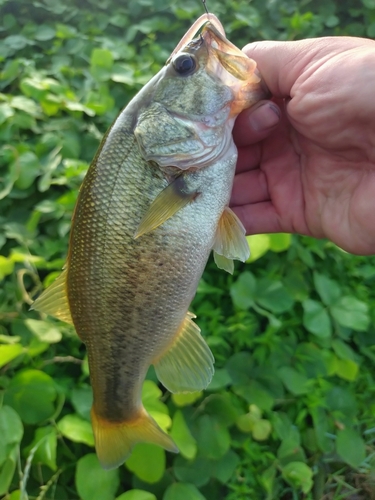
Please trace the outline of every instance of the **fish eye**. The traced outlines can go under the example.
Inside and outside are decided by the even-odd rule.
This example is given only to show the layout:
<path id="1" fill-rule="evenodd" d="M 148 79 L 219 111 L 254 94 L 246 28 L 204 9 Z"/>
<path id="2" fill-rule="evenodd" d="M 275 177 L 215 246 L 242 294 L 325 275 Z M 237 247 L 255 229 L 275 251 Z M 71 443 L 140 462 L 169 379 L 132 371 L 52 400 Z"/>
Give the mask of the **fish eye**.
<path id="1" fill-rule="evenodd" d="M 194 57 L 192 55 L 188 54 L 181 54 L 174 59 L 172 63 L 175 70 L 178 74 L 186 76 L 194 72 L 194 71 L 196 67 L 196 61 Z"/>

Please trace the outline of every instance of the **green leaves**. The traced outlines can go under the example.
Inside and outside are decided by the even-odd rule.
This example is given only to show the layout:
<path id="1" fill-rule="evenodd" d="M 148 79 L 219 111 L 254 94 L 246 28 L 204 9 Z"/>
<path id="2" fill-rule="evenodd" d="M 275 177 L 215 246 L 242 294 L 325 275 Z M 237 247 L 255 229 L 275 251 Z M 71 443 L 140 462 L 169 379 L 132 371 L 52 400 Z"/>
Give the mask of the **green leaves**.
<path id="1" fill-rule="evenodd" d="M 0 495 L 4 495 L 10 486 L 16 467 L 19 445 L 23 436 L 23 425 L 17 413 L 13 409 L 8 406 L 0 407 L 0 475 Z"/>
<path id="2" fill-rule="evenodd" d="M 205 500 L 205 498 L 194 485 L 187 483 L 174 483 L 168 487 L 164 495 L 163 500 Z"/>
<path id="3" fill-rule="evenodd" d="M 254 306 L 255 303 L 274 313 L 281 313 L 290 309 L 293 305 L 294 301 L 281 281 L 273 281 L 266 278 L 261 279 L 257 282 L 253 275 L 249 272 L 243 272 L 236 282 L 231 287 L 231 294 L 234 305 L 241 309 L 247 309 Z"/>
<path id="4" fill-rule="evenodd" d="M 146 443 L 140 443 L 135 446 L 130 457 L 126 462 L 126 467 L 145 483 L 157 483 L 163 477 L 165 469 L 166 463 L 165 451 L 161 448 L 155 445 Z"/>
<path id="5" fill-rule="evenodd" d="M 119 473 L 118 469 L 114 470 L 106 471 L 102 469 L 95 454 L 89 454 L 82 457 L 77 464 L 75 479 L 77 490 L 82 500 L 113 500 L 119 484 Z"/>
<path id="6" fill-rule="evenodd" d="M 254 297 L 256 289 L 256 281 L 252 273 L 248 272 L 243 272 L 235 283 L 231 287 L 230 291 L 233 302 L 235 306 L 241 309 L 246 309 L 250 307 L 254 304 Z"/>
<path id="7" fill-rule="evenodd" d="M 46 342 L 50 344 L 55 343 L 60 341 L 62 337 L 61 331 L 55 326 L 55 323 L 51 323 L 46 321 L 42 321 L 30 319 L 26 319 L 25 322 L 25 326 L 42 342 Z"/>
<path id="8" fill-rule="evenodd" d="M 353 429 L 349 428 L 345 428 L 345 429 L 338 432 L 337 437 L 336 444 L 336 448 L 337 452 L 342 459 L 352 467 L 356 468 L 364 461 L 366 456 L 365 445 L 363 440 L 359 434 Z"/>
<path id="9" fill-rule="evenodd" d="M 310 332 L 318 337 L 323 338 L 329 338 L 332 332 L 331 321 L 328 313 L 325 307 L 318 302 L 313 300 L 309 299 L 303 302 L 304 315 L 303 318 L 303 323 L 306 329 Z"/>
<path id="10" fill-rule="evenodd" d="M 173 422 L 170 434 L 180 451 L 183 456 L 188 459 L 192 459 L 195 458 L 197 451 L 197 445 L 196 441 L 192 435 L 186 423 L 182 412 L 178 410 L 175 414 L 173 418 Z"/>
<path id="11" fill-rule="evenodd" d="M 145 408 L 156 421 L 163 430 L 166 431 L 171 427 L 172 422 L 167 408 L 165 404 L 160 401 L 162 393 L 155 383 L 150 380 L 146 380 L 143 385 L 142 392 L 142 401 Z"/>
<path id="12" fill-rule="evenodd" d="M 18 453 L 15 446 L 8 454 L 0 470 L 0 495 L 5 494 L 8 490 L 11 484 L 16 468 Z"/>
<path id="13" fill-rule="evenodd" d="M 124 493 L 115 499 L 118 500 L 157 500 L 155 496 L 152 493 L 145 491 L 137 489 L 133 489 Z"/>
<path id="14" fill-rule="evenodd" d="M 27 449 L 26 451 L 28 455 L 32 449 L 36 450 L 34 455 L 33 462 L 36 463 L 43 464 L 49 467 L 52 471 L 56 471 L 57 467 L 56 462 L 57 434 L 56 427 L 47 426 L 38 428 L 35 433 L 34 439 Z"/>
<path id="15" fill-rule="evenodd" d="M 0 345 L 0 368 L 19 356 L 22 353 L 24 349 L 22 345 L 20 344 L 14 344 L 10 345 Z"/>
<path id="16" fill-rule="evenodd" d="M 236 422 L 239 429 L 243 432 L 251 432 L 254 440 L 258 441 L 262 441 L 267 440 L 272 430 L 272 426 L 270 421 L 262 418 L 262 413 L 259 408 L 255 405 L 250 405 L 248 413 L 238 417 Z"/>
<path id="17" fill-rule="evenodd" d="M 212 459 L 217 459 L 223 456 L 228 450 L 230 446 L 230 434 L 226 427 L 221 424 L 217 419 L 208 415 L 203 415 L 198 419 L 197 440 L 202 456 Z"/>
<path id="18" fill-rule="evenodd" d="M 312 477 L 314 472 L 305 463 L 301 462 L 289 462 L 282 470 L 282 474 L 285 479 L 289 484 L 295 488 L 300 489 L 304 494 L 308 493 L 311 489 L 313 485 Z"/>
<path id="19" fill-rule="evenodd" d="M 65 263 L 72 214 L 79 187 L 103 135 L 117 114 L 164 63 L 181 36 L 202 11 L 199 3 L 155 0 L 103 1 L 16 0 L 0 0 L 0 280 L 0 497 L 16 500 L 22 497 L 94 500 L 194 500 L 226 498 L 265 498 L 339 497 L 345 494 L 337 478 L 344 478 L 362 497 L 368 495 L 361 483 L 352 484 L 353 468 L 360 471 L 365 485 L 369 461 L 375 450 L 373 440 L 375 336 L 373 330 L 375 257 L 350 256 L 326 241 L 280 233 L 248 236 L 251 253 L 249 262 L 237 266 L 234 276 L 226 275 L 209 264 L 192 307 L 216 359 L 214 379 L 206 391 L 171 395 L 150 375 L 143 388 L 142 399 L 147 410 L 177 443 L 181 451 L 177 456 L 147 444 L 138 444 L 125 466 L 116 471 L 103 472 L 94 455 L 90 413 L 93 400 L 84 348 L 71 327 L 29 311 L 29 303 L 40 291 L 40 282 L 47 284 Z M 374 0 L 300 2 L 297 10 L 291 0 L 262 1 L 238 2 L 222 1 L 213 6 L 232 41 L 241 47 L 254 39 L 293 39 L 330 35 L 375 36 Z M 19 485 L 18 466 L 23 477 L 22 496 Z"/>
<path id="20" fill-rule="evenodd" d="M 316 272 L 314 274 L 314 283 L 317 291 L 321 298 L 323 305 L 317 301 L 309 299 L 303 302 L 304 314 L 303 322 L 308 331 L 321 338 L 327 338 L 331 336 L 332 332 L 332 327 L 331 318 L 344 327 L 352 328 L 357 331 L 362 331 L 367 329 L 369 322 L 368 308 L 366 304 L 354 297 L 348 296 L 343 296 L 337 282 Z"/>
<path id="21" fill-rule="evenodd" d="M 257 301 L 259 305 L 274 313 L 279 314 L 290 310 L 293 305 L 294 301 L 281 281 L 272 281 L 266 278 L 262 278 L 257 284 Z"/>
<path id="22" fill-rule="evenodd" d="M 92 429 L 91 425 L 88 421 L 84 420 L 77 415 L 70 414 L 63 417 L 58 423 L 58 428 L 62 435 L 74 442 L 83 443 L 93 447 L 94 445 L 94 438 Z"/>
<path id="23" fill-rule="evenodd" d="M 309 390 L 309 385 L 307 377 L 301 373 L 294 369 L 290 367 L 282 367 L 278 372 L 279 375 L 286 387 L 291 393 L 295 395 L 299 395 L 306 394 Z"/>
<path id="24" fill-rule="evenodd" d="M 94 67 L 99 67 L 107 69 L 111 68 L 113 64 L 113 57 L 112 53 L 108 50 L 107 49 L 103 49 L 95 48 L 92 52 L 90 61 L 92 69 Z"/>
<path id="25" fill-rule="evenodd" d="M 5 403 L 15 409 L 25 424 L 36 424 L 42 422 L 52 416 L 55 410 L 54 404 L 57 394 L 55 386 L 52 378 L 42 371 L 36 370 L 25 370 L 17 374 L 11 381 L 5 393 L 4 399 Z"/>
<path id="26" fill-rule="evenodd" d="M 113 65 L 113 56 L 112 52 L 106 49 L 95 48 L 92 52 L 90 61 L 91 65 L 90 69 L 92 74 L 97 80 L 101 81 L 105 81 L 109 79 L 111 74 L 110 71 Z"/>
<path id="27" fill-rule="evenodd" d="M 370 319 L 368 312 L 368 307 L 366 304 L 352 296 L 343 296 L 331 308 L 332 315 L 340 325 L 359 331 L 365 331 L 368 327 Z"/>
<path id="28" fill-rule="evenodd" d="M 276 253 L 286 251 L 290 247 L 291 243 L 291 235 L 286 233 L 277 233 L 273 234 L 268 235 L 264 234 L 249 236 L 247 238 L 250 248 L 251 254 L 248 262 L 253 262 L 261 257 L 269 250 Z"/>
<path id="29" fill-rule="evenodd" d="M 20 443 L 23 436 L 23 426 L 21 421 L 16 411 L 14 411 L 11 407 L 7 406 L 3 406 L 0 410 L 0 434 L 2 438 L 0 442 L 0 468 L 4 463 L 9 453 L 14 446 Z"/>
<path id="30" fill-rule="evenodd" d="M 197 459 L 193 461 L 188 461 L 182 458 L 183 457 L 178 457 L 174 462 L 173 472 L 177 480 L 184 482 L 190 483 L 194 484 L 197 488 L 204 486 L 209 482 L 212 471 L 210 470 L 213 463 L 202 457 Z"/>
<path id="31" fill-rule="evenodd" d="M 313 277 L 315 288 L 321 299 L 323 303 L 327 306 L 329 306 L 336 302 L 341 296 L 341 291 L 339 286 L 337 282 L 324 275 L 314 271 Z"/>

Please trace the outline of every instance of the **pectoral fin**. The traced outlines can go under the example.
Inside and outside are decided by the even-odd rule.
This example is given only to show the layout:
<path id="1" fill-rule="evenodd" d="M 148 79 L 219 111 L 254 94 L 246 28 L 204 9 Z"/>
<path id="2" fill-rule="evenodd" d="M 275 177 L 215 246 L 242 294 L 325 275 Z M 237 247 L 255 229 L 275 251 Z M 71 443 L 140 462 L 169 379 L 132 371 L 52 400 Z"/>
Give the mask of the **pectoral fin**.
<path id="1" fill-rule="evenodd" d="M 224 270 L 231 274 L 233 274 L 234 270 L 234 264 L 233 259 L 230 259 L 224 256 L 219 254 L 214 251 L 213 254 L 215 263 L 219 269 L 223 269 Z"/>
<path id="2" fill-rule="evenodd" d="M 195 316 L 188 312 L 178 333 L 167 351 L 158 359 L 153 362 L 157 376 L 161 383 L 172 393 L 183 392 L 192 392 L 204 389 L 208 386 L 212 378 L 214 371 L 214 358 L 209 348 L 200 333 L 200 329 L 192 320 Z"/>
<path id="3" fill-rule="evenodd" d="M 70 311 L 66 289 L 67 269 L 64 269 L 55 281 L 35 300 L 30 309 L 39 311 L 48 314 L 68 323 L 73 324 Z"/>
<path id="4" fill-rule="evenodd" d="M 250 257 L 250 250 L 245 236 L 246 231 L 242 223 L 232 210 L 228 207 L 226 207 L 219 221 L 217 229 L 213 248 L 215 261 L 218 267 L 227 271 L 232 274 L 234 269 L 233 262 L 233 258 L 244 262 Z"/>
<path id="5" fill-rule="evenodd" d="M 155 229 L 162 224 L 195 198 L 199 194 L 195 191 L 189 191 L 184 179 L 183 175 L 178 177 L 161 192 L 152 203 L 148 210 L 142 219 L 134 236 L 135 239 Z"/>

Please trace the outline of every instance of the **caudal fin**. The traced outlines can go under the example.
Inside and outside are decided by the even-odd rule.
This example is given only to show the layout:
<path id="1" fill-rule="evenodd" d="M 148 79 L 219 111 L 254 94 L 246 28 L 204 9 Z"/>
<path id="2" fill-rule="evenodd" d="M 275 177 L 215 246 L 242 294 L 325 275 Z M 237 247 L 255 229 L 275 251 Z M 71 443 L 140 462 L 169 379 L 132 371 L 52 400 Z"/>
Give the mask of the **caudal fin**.
<path id="1" fill-rule="evenodd" d="M 134 445 L 141 442 L 156 444 L 169 451 L 177 453 L 179 450 L 173 441 L 158 425 L 155 421 L 143 408 L 137 418 L 129 421 L 119 422 L 112 422 L 99 417 L 92 408 L 91 413 L 91 417 L 95 440 L 96 451 L 99 460 L 103 468 L 109 470 L 119 466 L 128 458 Z"/>

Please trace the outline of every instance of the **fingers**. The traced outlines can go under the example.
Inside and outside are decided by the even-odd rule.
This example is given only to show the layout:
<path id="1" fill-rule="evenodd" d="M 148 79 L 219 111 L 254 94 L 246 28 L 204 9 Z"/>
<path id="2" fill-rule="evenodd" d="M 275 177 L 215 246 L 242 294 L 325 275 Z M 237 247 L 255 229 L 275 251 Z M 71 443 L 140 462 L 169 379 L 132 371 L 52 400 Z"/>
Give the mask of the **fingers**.
<path id="1" fill-rule="evenodd" d="M 278 125 L 281 113 L 279 107 L 271 101 L 261 101 L 251 108 L 244 111 L 237 118 L 233 131 L 233 137 L 238 147 L 256 143 L 267 137 L 272 130 Z"/>
<path id="2" fill-rule="evenodd" d="M 231 199 L 231 206 L 237 206 L 257 203 L 270 200 L 265 173 L 258 168 L 247 171 L 236 175 L 234 181 Z"/>
<path id="3" fill-rule="evenodd" d="M 242 112 L 238 117 L 234 125 L 233 134 L 234 140 L 238 148 L 237 173 L 257 167 L 259 164 L 261 156 L 261 146 L 260 142 L 268 136 L 276 128 L 279 123 L 281 113 L 279 107 L 271 101 L 262 101 L 253 107 Z"/>
<path id="4" fill-rule="evenodd" d="M 261 234 L 266 233 L 289 232 L 293 232 L 291 228 L 286 228 L 281 226 L 280 219 L 271 201 L 266 201 L 264 202 L 256 203 L 252 205 L 246 205 L 233 207 L 232 209 L 240 219 L 246 230 L 246 234 Z"/>
<path id="5" fill-rule="evenodd" d="M 245 46 L 243 50 L 247 55 L 256 61 L 259 70 L 265 82 L 273 96 L 281 98 L 292 96 L 293 90 L 293 86 L 299 77 L 320 51 L 326 47 L 327 42 L 322 39 L 305 40 L 288 42 L 275 42 L 269 41 L 252 43 Z"/>
<path id="6" fill-rule="evenodd" d="M 236 175 L 242 172 L 254 169 L 259 167 L 262 152 L 262 148 L 260 143 L 259 143 L 246 148 L 238 148 L 238 155 L 236 169 Z"/>

